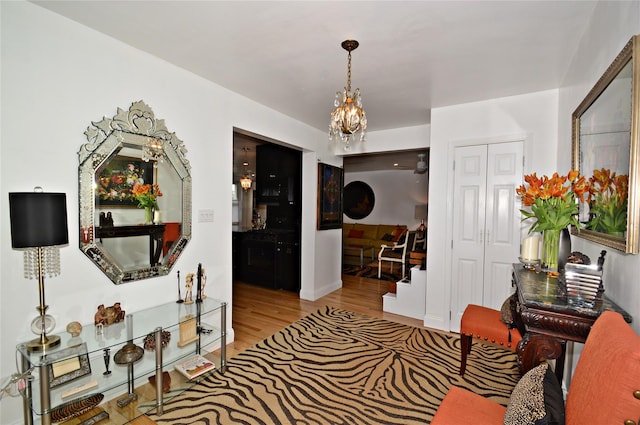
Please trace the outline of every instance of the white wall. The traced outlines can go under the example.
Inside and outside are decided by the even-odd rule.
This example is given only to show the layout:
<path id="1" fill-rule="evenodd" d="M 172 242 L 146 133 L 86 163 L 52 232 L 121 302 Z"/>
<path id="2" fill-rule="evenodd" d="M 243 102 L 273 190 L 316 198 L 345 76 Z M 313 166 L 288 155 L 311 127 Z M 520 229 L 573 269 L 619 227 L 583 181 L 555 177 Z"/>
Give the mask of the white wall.
<path id="1" fill-rule="evenodd" d="M 360 220 L 354 220 L 345 215 L 343 217 L 344 222 L 358 222 L 366 224 L 375 224 L 406 225 L 414 231 L 420 223 L 420 219 L 415 219 L 415 206 L 428 204 L 428 173 L 422 174 L 414 174 L 412 170 L 398 170 L 396 171 L 382 171 L 345 173 L 344 186 L 353 181 L 361 181 L 366 183 L 372 188 L 375 198 L 374 207 L 370 215 Z"/>
<path id="2" fill-rule="evenodd" d="M 558 162 L 560 168 L 571 168 L 571 115 L 620 51 L 633 35 L 640 34 L 640 1 L 631 2 L 599 2 L 595 9 L 590 23 L 572 60 L 571 64 L 559 93 Z M 598 257 L 601 250 L 606 248 L 607 252 L 604 269 L 604 278 L 605 294 L 612 299 L 633 316 L 632 328 L 640 335 L 640 285 L 638 281 L 638 271 L 640 271 L 640 255 L 625 254 L 576 237 L 572 237 L 572 249 L 589 255 L 592 259 Z M 583 344 L 569 344 L 566 370 L 570 372 L 577 361 Z M 565 372 L 565 378 L 569 385 L 571 373 Z"/>
<path id="3" fill-rule="evenodd" d="M 2 242 L 0 249 L 0 382 L 15 371 L 15 344 L 34 337 L 29 330 L 38 302 L 37 281 L 23 279 L 21 253 L 11 250 L 7 192 L 28 191 L 39 184 L 49 191 L 67 192 L 70 245 L 61 249 L 62 275 L 45 280 L 47 310 L 57 321 L 55 332 L 62 332 L 70 321 L 91 322 L 98 304 L 120 301 L 126 311 L 132 312 L 176 299 L 176 270 L 184 276 L 202 263 L 208 274 L 207 295 L 231 302 L 231 225 L 232 133 L 235 126 L 288 143 L 304 150 L 303 179 L 305 194 L 303 198 L 302 293 L 314 295 L 316 286 L 323 287 L 340 283 L 340 258 L 330 258 L 321 264 L 322 273 L 315 273 L 315 252 L 340 252 L 324 243 L 339 247 L 339 242 L 315 239 L 316 150 L 339 166 L 343 160 L 328 153 L 326 134 L 246 99 L 199 77 L 30 3 L 20 2 L 0 2 L 2 67 L 0 170 L 0 210 Z M 77 151 L 86 140 L 83 133 L 92 122 L 115 115 L 118 107 L 126 109 L 136 100 L 145 100 L 161 120 L 185 142 L 192 167 L 193 189 L 193 237 L 171 275 L 115 286 L 78 249 Z M 22 416 L 20 398 L 5 397 L 0 408 L 0 424 L 20 423 Z M 213 209 L 214 223 L 197 223 L 198 210 Z"/>
<path id="4" fill-rule="evenodd" d="M 422 149 L 428 147 L 430 142 L 430 125 L 416 126 L 383 130 L 367 133 L 367 140 L 364 142 L 355 142 L 350 144 L 350 150 L 345 151 L 343 145 L 337 144 L 332 147 L 333 153 L 338 156 L 346 156 L 360 154 L 375 153 L 391 151 Z"/>
<path id="5" fill-rule="evenodd" d="M 560 117 L 558 150 L 559 164 L 562 168 L 571 168 L 571 115 L 610 64 L 634 34 L 640 34 L 640 2 L 618 2 L 614 3 L 602 2 L 595 9 L 592 21 L 581 42 L 580 47 L 573 59 L 564 84 L 560 91 L 559 112 Z M 605 294 L 617 302 L 622 307 L 634 316 L 633 328 L 640 334 L 640 285 L 637 278 L 640 267 L 640 255 L 625 254 L 579 238 L 572 237 L 572 248 L 588 255 L 593 259 L 598 257 L 601 250 L 607 249 L 604 271 Z"/>
<path id="6" fill-rule="evenodd" d="M 449 314 L 451 273 L 450 266 L 452 215 L 448 186 L 451 182 L 452 146 L 459 144 L 481 144 L 505 141 L 525 140 L 525 174 L 535 170 L 541 173 L 549 173 L 555 170 L 557 114 L 557 89 L 541 92 L 433 109 L 432 114 L 430 159 L 429 218 L 427 285 L 425 326 L 449 330 Z M 512 260 L 517 263 L 517 256 Z"/>

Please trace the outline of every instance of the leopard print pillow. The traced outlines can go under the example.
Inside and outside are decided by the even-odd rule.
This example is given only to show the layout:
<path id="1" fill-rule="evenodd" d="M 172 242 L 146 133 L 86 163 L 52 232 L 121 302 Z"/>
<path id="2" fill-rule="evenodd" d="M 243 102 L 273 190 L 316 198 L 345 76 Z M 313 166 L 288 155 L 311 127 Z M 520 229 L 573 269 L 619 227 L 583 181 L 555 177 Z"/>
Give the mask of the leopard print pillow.
<path id="1" fill-rule="evenodd" d="M 546 414 L 543 383 L 548 366 L 549 365 L 545 362 L 527 372 L 520 380 L 512 392 L 503 421 L 503 425 L 539 425 L 546 424 Z"/>

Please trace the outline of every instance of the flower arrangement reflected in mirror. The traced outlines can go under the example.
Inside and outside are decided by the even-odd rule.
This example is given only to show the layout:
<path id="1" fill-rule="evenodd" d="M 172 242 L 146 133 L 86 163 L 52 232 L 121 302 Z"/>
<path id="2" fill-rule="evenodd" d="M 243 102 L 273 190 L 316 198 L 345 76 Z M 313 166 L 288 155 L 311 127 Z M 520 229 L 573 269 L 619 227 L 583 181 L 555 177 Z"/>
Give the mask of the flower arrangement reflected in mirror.
<path id="1" fill-rule="evenodd" d="M 589 196 L 588 200 L 589 210 L 589 220 L 586 225 L 587 230 L 588 229 L 622 237 L 627 228 L 628 194 L 628 175 L 618 175 L 614 172 L 608 169 L 603 168 L 599 170 L 594 170 L 593 176 L 589 180 Z"/>
<path id="2" fill-rule="evenodd" d="M 135 183 L 132 189 L 132 193 L 134 197 L 138 202 L 138 208 L 145 208 L 145 224 L 151 224 L 153 221 L 153 210 L 158 208 L 157 198 L 163 196 L 158 184 L 143 184 Z"/>

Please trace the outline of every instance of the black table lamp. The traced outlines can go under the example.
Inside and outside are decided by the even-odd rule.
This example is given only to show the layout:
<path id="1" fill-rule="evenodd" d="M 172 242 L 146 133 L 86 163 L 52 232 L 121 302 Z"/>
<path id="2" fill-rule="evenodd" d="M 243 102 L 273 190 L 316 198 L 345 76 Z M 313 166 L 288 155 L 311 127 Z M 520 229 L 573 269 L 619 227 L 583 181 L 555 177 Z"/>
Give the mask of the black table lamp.
<path id="1" fill-rule="evenodd" d="M 35 260 L 34 270 L 39 282 L 39 293 L 40 303 L 37 309 L 40 314 L 40 337 L 27 343 L 27 351 L 42 351 L 60 344 L 60 336 L 46 336 L 46 323 L 45 312 L 48 307 L 45 303 L 44 290 L 44 274 L 52 276 L 59 274 L 59 259 L 56 246 L 68 244 L 68 235 L 66 201 L 66 193 L 44 193 L 41 188 L 37 187 L 34 192 L 9 193 L 12 248 L 17 249 L 25 249 L 25 277 L 29 278 L 31 274 L 31 259 Z"/>

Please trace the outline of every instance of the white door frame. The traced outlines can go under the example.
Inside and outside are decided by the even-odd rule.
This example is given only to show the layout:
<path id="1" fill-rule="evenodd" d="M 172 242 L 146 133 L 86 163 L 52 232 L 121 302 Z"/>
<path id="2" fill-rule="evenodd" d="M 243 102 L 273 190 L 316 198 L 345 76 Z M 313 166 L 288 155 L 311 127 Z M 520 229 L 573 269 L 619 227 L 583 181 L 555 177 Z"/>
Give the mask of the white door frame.
<path id="1" fill-rule="evenodd" d="M 528 133 L 519 133 L 515 134 L 486 138 L 468 139 L 452 141 L 448 144 L 447 167 L 447 194 L 446 209 L 447 213 L 446 232 L 446 245 L 448 248 L 445 253 L 445 275 L 443 276 L 444 282 L 444 298 L 447 302 L 449 307 L 449 314 L 444 316 L 444 329 L 451 330 L 451 302 L 452 293 L 451 289 L 452 279 L 452 250 L 453 230 L 454 186 L 454 169 L 455 149 L 459 147 L 478 145 L 486 145 L 502 143 L 506 143 L 522 141 L 524 143 L 523 150 L 526 159 L 527 147 L 532 139 L 532 135 Z"/>

